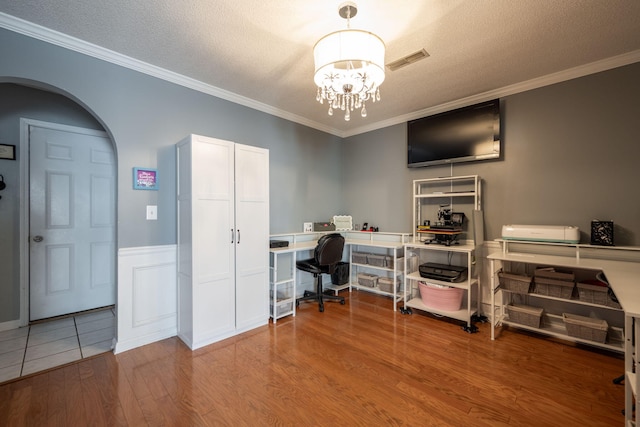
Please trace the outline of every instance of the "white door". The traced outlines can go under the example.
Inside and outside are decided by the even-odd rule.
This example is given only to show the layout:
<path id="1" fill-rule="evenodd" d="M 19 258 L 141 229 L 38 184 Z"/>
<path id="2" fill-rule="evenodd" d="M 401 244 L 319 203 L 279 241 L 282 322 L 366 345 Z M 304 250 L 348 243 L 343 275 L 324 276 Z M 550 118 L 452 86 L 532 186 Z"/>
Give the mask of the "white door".
<path id="1" fill-rule="evenodd" d="M 234 151 L 232 142 L 199 136 L 193 136 L 197 141 L 193 149 L 193 173 L 192 177 L 193 195 L 193 271 L 194 325 L 195 346 L 200 342 L 210 342 L 216 337 L 231 334 L 235 326 L 235 318 L 234 289 L 235 279 L 233 243 L 235 239 L 233 220 L 234 187 L 233 178 L 233 161 Z"/>
<path id="2" fill-rule="evenodd" d="M 239 332 L 267 322 L 269 315 L 269 202 L 269 150 L 244 145 L 236 144 L 235 153 L 235 165 L 236 195 L 235 210 L 237 236 L 236 247 L 236 327 Z"/>
<path id="3" fill-rule="evenodd" d="M 30 321 L 36 320 L 115 304 L 115 161 L 111 143 L 104 132 L 61 126 L 54 129 L 32 125 L 29 130 L 30 212 Z"/>

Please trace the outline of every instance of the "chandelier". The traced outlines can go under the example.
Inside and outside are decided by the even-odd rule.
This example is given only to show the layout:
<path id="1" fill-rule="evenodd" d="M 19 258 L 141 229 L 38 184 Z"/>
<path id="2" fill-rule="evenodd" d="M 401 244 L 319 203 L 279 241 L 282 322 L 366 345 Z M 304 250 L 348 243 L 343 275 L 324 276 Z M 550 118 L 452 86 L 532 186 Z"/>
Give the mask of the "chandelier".
<path id="1" fill-rule="evenodd" d="M 316 100 L 322 105 L 326 99 L 329 106 L 328 113 L 332 117 L 334 110 L 340 109 L 345 112 L 344 120 L 349 121 L 351 117 L 350 112 L 360 108 L 362 117 L 367 117 L 367 112 L 365 104 L 369 100 L 375 102 L 380 100 L 379 87 L 385 79 L 384 64 L 385 46 L 383 41 L 376 35 L 370 32 L 350 29 L 350 19 L 356 15 L 357 8 L 354 2 L 345 2 L 339 8 L 339 15 L 347 21 L 347 29 L 331 33 L 320 39 L 314 47 L 314 61 L 315 65 L 314 82 L 318 86 Z"/>

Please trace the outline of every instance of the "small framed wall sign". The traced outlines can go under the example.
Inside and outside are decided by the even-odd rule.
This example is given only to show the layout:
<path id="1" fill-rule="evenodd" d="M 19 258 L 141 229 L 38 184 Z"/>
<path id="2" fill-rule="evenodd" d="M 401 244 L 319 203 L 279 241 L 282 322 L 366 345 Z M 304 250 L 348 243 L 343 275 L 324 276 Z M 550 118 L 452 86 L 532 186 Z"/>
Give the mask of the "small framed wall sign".
<path id="1" fill-rule="evenodd" d="M 158 173 L 157 169 L 134 167 L 133 170 L 133 188 L 140 190 L 158 190 Z"/>
<path id="2" fill-rule="evenodd" d="M 15 145 L 12 145 L 0 144 L 0 159 L 16 160 L 16 156 Z"/>

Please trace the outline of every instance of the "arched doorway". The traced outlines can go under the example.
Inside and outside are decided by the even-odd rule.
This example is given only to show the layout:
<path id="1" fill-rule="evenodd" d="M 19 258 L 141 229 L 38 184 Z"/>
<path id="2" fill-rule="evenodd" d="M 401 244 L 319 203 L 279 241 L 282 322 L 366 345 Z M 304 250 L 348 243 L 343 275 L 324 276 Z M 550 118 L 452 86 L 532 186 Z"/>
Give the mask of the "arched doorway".
<path id="1" fill-rule="evenodd" d="M 9 142 L 16 147 L 16 160 L 0 162 L 0 174 L 4 175 L 8 184 L 0 202 L 0 230 L 6 238 L 0 245 L 0 252 L 11 254 L 0 261 L 0 267 L 6 274 L 0 285 L 0 322 L 0 331 L 26 329 L 30 322 L 29 288 L 30 270 L 30 226 L 29 151 L 27 142 L 29 125 L 39 122 L 47 122 L 69 127 L 86 129 L 89 133 L 104 135 L 109 143 L 105 146 L 112 160 L 113 174 L 110 185 L 114 192 L 108 207 L 113 219 L 111 238 L 109 244 L 93 244 L 94 254 L 107 253 L 111 259 L 108 266 L 98 264 L 93 266 L 109 272 L 109 279 L 113 284 L 112 305 L 116 299 L 116 221 L 117 161 L 115 145 L 102 123 L 87 109 L 74 100 L 71 96 L 59 90 L 41 85 L 36 82 L 16 81 L 4 82 L 0 82 L 0 143 Z M 99 279 L 101 272 L 97 272 L 90 286 L 99 287 L 106 281 Z M 115 335 L 115 321 L 109 337 L 102 336 L 106 342 L 112 342 Z M 107 180 L 94 180 L 94 187 L 104 188 Z M 65 292 L 64 286 L 60 287 L 59 283 L 47 291 Z M 59 266 L 55 257 L 49 259 L 49 268 Z M 49 250 L 50 254 L 56 255 L 54 250 Z M 48 178 L 55 178 L 51 172 Z M 111 311 L 115 317 L 115 307 Z M 58 268 L 57 278 L 61 277 Z M 69 362 L 63 359 L 60 364 Z M 82 305 L 80 309 L 90 308 Z"/>

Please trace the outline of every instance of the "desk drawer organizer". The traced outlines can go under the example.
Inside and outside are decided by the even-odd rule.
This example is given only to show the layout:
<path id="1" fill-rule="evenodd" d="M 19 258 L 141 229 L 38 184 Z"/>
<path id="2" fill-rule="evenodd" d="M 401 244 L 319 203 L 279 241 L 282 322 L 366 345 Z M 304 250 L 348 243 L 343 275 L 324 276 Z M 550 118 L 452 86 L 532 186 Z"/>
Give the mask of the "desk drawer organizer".
<path id="1" fill-rule="evenodd" d="M 499 281 L 500 286 L 505 290 L 516 293 L 523 294 L 529 293 L 531 289 L 532 281 L 532 277 L 530 276 L 501 272 L 498 273 Z"/>
<path id="2" fill-rule="evenodd" d="M 563 319 L 569 336 L 597 342 L 600 343 L 605 343 L 608 330 L 608 323 L 604 320 L 581 316 L 567 313 L 563 313 Z"/>
<path id="3" fill-rule="evenodd" d="M 535 293 L 542 295 L 566 299 L 570 299 L 572 297 L 575 285 L 575 276 L 573 272 L 557 270 L 549 267 L 535 269 L 534 278 L 534 283 Z"/>
<path id="4" fill-rule="evenodd" d="M 543 310 L 542 308 L 532 307 L 524 305 L 510 304 L 506 306 L 506 308 L 509 315 L 509 321 L 531 327 L 536 328 L 540 327 Z"/>
<path id="5" fill-rule="evenodd" d="M 379 278 L 379 276 L 369 274 L 365 273 L 357 273 L 357 278 L 359 285 L 368 287 L 372 287 L 371 288 L 376 286 Z"/>
<path id="6" fill-rule="evenodd" d="M 436 309 L 446 311 L 456 311 L 461 309 L 462 305 L 462 301 L 465 289 L 449 287 L 444 285 L 432 284 L 421 281 L 419 283 L 420 296 L 425 306 Z"/>

